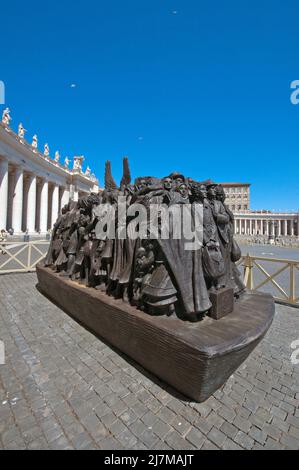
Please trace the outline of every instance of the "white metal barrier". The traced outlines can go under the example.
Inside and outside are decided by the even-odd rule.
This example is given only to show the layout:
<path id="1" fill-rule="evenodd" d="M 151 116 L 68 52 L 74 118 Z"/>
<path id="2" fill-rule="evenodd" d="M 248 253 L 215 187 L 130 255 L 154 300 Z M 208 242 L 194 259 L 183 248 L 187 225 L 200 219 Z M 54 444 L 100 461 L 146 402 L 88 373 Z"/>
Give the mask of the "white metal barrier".
<path id="1" fill-rule="evenodd" d="M 36 270 L 36 265 L 45 258 L 49 247 L 49 241 L 39 240 L 29 242 L 0 242 L 0 274 L 32 272 Z"/>

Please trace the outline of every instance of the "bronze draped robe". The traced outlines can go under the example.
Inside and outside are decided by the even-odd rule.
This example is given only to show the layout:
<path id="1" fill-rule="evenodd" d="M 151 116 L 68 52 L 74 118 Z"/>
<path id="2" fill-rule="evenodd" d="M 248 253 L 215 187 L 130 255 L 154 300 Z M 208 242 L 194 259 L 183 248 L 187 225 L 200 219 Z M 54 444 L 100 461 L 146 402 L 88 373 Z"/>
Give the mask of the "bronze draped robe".
<path id="1" fill-rule="evenodd" d="M 181 223 L 182 235 L 181 239 L 173 239 L 173 218 L 170 212 L 170 236 L 168 240 L 157 239 L 165 259 L 165 263 L 169 270 L 170 275 L 178 293 L 179 302 L 183 311 L 183 316 L 193 318 L 196 314 L 206 312 L 211 308 L 211 304 L 204 276 L 202 264 L 202 247 L 192 250 L 186 250 L 185 244 L 191 242 L 185 238 L 183 230 L 183 217 L 174 223 Z M 195 228 L 194 223 L 194 204 L 191 205 L 191 219 L 193 223 L 193 229 Z M 182 210 L 183 204 L 174 204 Z"/>

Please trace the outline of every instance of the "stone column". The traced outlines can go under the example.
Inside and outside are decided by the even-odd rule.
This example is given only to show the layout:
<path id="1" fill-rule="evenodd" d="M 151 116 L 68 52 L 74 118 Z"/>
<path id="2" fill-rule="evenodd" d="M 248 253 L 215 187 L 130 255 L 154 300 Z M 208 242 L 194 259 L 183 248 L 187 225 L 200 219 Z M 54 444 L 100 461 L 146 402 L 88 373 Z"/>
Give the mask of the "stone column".
<path id="1" fill-rule="evenodd" d="M 288 234 L 288 224 L 287 222 L 289 221 L 285 220 L 284 221 L 284 235 L 287 236 Z"/>
<path id="2" fill-rule="evenodd" d="M 78 202 L 79 198 L 79 193 L 75 188 L 73 195 L 73 200 L 76 202 Z"/>
<path id="3" fill-rule="evenodd" d="M 280 220 L 278 220 L 278 236 L 281 236 L 281 231 L 282 221 Z"/>
<path id="4" fill-rule="evenodd" d="M 14 229 L 14 233 L 22 233 L 22 227 L 23 205 L 23 168 L 19 167 L 15 169 L 14 192 L 12 212 L 12 228 Z"/>
<path id="5" fill-rule="evenodd" d="M 8 199 L 8 161 L 4 159 L 0 161 L 0 230 L 5 229 L 6 231 L 7 227 L 7 221 Z"/>
<path id="6" fill-rule="evenodd" d="M 63 188 L 63 190 L 61 200 L 61 208 L 62 208 L 69 203 L 70 197 L 70 193 L 69 189 L 65 188 Z"/>
<path id="7" fill-rule="evenodd" d="M 266 235 L 269 236 L 269 220 L 266 220 Z"/>
<path id="8" fill-rule="evenodd" d="M 40 224 L 39 222 L 41 234 L 42 233 L 46 233 L 47 231 L 48 211 L 48 181 L 44 180 L 41 184 L 40 206 Z"/>
<path id="9" fill-rule="evenodd" d="M 28 229 L 29 233 L 34 233 L 35 231 L 36 217 L 36 186 L 37 188 L 36 176 L 32 173 L 30 176 L 29 174 L 28 187 L 27 212 L 26 223 L 26 229 Z"/>
<path id="10" fill-rule="evenodd" d="M 249 229 L 250 235 L 253 235 L 252 228 L 252 219 L 250 219 L 249 224 L 250 228 Z"/>
<path id="11" fill-rule="evenodd" d="M 57 219 L 59 210 L 59 186 L 57 185 L 55 185 L 53 189 L 52 198 L 52 206 L 51 225 L 51 229 L 52 229 Z"/>
<path id="12" fill-rule="evenodd" d="M 290 222 L 291 224 L 291 236 L 294 236 L 294 221 L 292 218 Z"/>

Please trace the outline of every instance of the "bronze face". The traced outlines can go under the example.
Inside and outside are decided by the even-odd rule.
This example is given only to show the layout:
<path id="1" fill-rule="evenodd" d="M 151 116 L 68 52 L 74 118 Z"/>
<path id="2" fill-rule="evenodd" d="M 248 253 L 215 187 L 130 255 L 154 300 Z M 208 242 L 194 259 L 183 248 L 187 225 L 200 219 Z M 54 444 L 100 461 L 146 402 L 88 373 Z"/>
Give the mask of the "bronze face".
<path id="1" fill-rule="evenodd" d="M 163 183 L 164 189 L 169 190 L 173 189 L 172 188 L 172 179 L 169 177 L 167 177 L 163 179 Z"/>
<path id="2" fill-rule="evenodd" d="M 209 199 L 215 199 L 216 197 L 216 190 L 215 186 L 210 186 L 208 189 L 207 194 Z"/>

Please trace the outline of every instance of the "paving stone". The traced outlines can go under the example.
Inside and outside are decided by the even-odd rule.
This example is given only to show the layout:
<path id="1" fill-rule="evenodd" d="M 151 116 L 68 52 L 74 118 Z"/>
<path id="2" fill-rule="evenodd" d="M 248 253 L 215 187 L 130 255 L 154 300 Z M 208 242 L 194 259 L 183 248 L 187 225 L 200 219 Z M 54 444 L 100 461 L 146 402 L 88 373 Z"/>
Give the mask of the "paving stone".
<path id="1" fill-rule="evenodd" d="M 226 439 L 226 435 L 221 431 L 219 429 L 213 428 L 210 431 L 207 436 L 210 441 L 214 443 L 217 447 L 221 448 L 224 443 Z"/>
<path id="2" fill-rule="evenodd" d="M 124 423 L 128 427 L 138 419 L 138 417 L 133 410 L 128 410 L 126 411 L 120 415 L 120 418 Z"/>
<path id="3" fill-rule="evenodd" d="M 216 413 L 213 411 L 212 411 L 205 420 L 214 427 L 220 428 L 223 423 L 224 423 L 224 419 Z"/>
<path id="4" fill-rule="evenodd" d="M 267 436 L 266 432 L 262 431 L 256 427 L 254 426 L 250 429 L 249 434 L 256 442 L 257 442 L 262 445 L 266 442 Z"/>
<path id="5" fill-rule="evenodd" d="M 298 417 L 294 416 L 292 416 L 288 415 L 286 421 L 289 424 L 299 429 L 299 415 Z"/>
<path id="6" fill-rule="evenodd" d="M 270 437 L 269 437 L 266 442 L 264 448 L 266 450 L 283 450 L 284 448 L 284 446 L 280 443 Z"/>
<path id="7" fill-rule="evenodd" d="M 268 424 L 266 424 L 263 429 L 265 433 L 273 439 L 277 441 L 279 441 L 280 438 L 283 432 L 276 427 L 272 425 Z"/>
<path id="8" fill-rule="evenodd" d="M 242 447 L 240 446 L 235 442 L 228 437 L 227 437 L 221 447 L 222 450 L 242 450 Z"/>
<path id="9" fill-rule="evenodd" d="M 169 425 L 163 422 L 163 421 L 159 419 L 153 424 L 152 429 L 153 433 L 157 435 L 160 439 L 164 440 L 168 433 L 169 434 L 172 430 L 173 428 Z"/>
<path id="10" fill-rule="evenodd" d="M 245 433 L 249 432 L 249 431 L 251 427 L 251 423 L 247 420 L 246 420 L 239 416 L 236 416 L 236 417 L 233 422 L 234 426 L 238 427 L 237 428 Z"/>
<path id="11" fill-rule="evenodd" d="M 183 418 L 183 417 L 178 415 L 174 421 L 172 421 L 172 427 L 180 434 L 184 436 L 185 436 L 188 431 L 189 431 L 191 427 L 190 423 Z"/>
<path id="12" fill-rule="evenodd" d="M 206 435 L 209 433 L 213 426 L 213 424 L 209 423 L 206 419 L 202 418 L 199 418 L 195 420 L 194 425 L 197 428 L 204 434 Z"/>
<path id="13" fill-rule="evenodd" d="M 276 406 L 273 406 L 270 412 L 272 416 L 276 416 L 277 417 L 281 420 L 283 421 L 285 420 L 287 416 L 287 412 L 284 411 L 280 408 Z"/>
<path id="14" fill-rule="evenodd" d="M 206 436 L 197 429 L 193 427 L 186 435 L 185 437 L 191 444 L 195 446 L 196 449 L 200 449 L 203 445 L 206 440 Z"/>
<path id="15" fill-rule="evenodd" d="M 135 445 L 137 444 L 137 439 L 135 435 L 128 429 L 125 429 L 122 433 L 118 434 L 117 439 L 121 444 L 124 448 L 130 449 Z"/>
<path id="16" fill-rule="evenodd" d="M 56 440 L 65 434 L 60 426 L 57 426 L 57 427 L 47 430 L 44 431 L 44 434 L 48 442 L 51 443 L 51 442 Z"/>
<path id="17" fill-rule="evenodd" d="M 226 422 L 224 422 L 220 428 L 220 429 L 227 437 L 232 439 L 235 437 L 239 430 L 237 427 L 230 423 Z"/>
<path id="18" fill-rule="evenodd" d="M 219 450 L 219 447 L 218 447 L 214 444 L 211 442 L 207 440 L 203 443 L 202 450 Z"/>
<path id="19" fill-rule="evenodd" d="M 285 445 L 287 447 L 292 450 L 298 450 L 299 448 L 299 440 L 290 435 L 286 435 L 282 434 L 282 436 L 280 440 L 281 444 Z"/>
<path id="20" fill-rule="evenodd" d="M 299 338 L 299 318 L 291 308 L 276 305 L 277 314 L 267 336 L 222 388 L 214 393 L 205 403 L 196 403 L 189 401 L 149 374 L 129 363 L 126 357 L 102 342 L 41 295 L 35 288 L 36 274 L 17 275 L 13 274 L 1 277 L 0 290 L 0 330 L 5 337 L 9 363 L 0 367 L 0 449 L 47 449 L 102 449 L 107 450 L 130 449 L 183 450 L 206 449 L 297 449 L 299 444 L 299 369 L 290 364 L 289 343 L 289 331 Z M 11 294 L 18 285 L 18 295 Z M 24 316 L 24 306 L 31 304 Z"/>
<path id="21" fill-rule="evenodd" d="M 289 431 L 289 435 L 293 437 L 298 440 L 298 445 L 299 443 L 299 430 L 298 428 L 291 425 Z"/>
<path id="22" fill-rule="evenodd" d="M 121 446 L 120 442 L 115 439 L 112 437 L 108 437 L 100 441 L 100 446 L 101 450 L 120 450 L 122 446 Z"/>
<path id="23" fill-rule="evenodd" d="M 254 444 L 254 440 L 249 436 L 242 431 L 239 431 L 234 439 L 234 441 L 240 445 L 242 447 L 248 450 L 252 449 L 252 448 Z"/>
<path id="24" fill-rule="evenodd" d="M 159 441 L 160 441 L 159 437 L 150 430 L 146 429 L 141 435 L 140 433 L 139 440 L 144 444 L 146 445 L 148 449 L 152 449 L 157 443 Z"/>
<path id="25" fill-rule="evenodd" d="M 31 441 L 27 448 L 27 449 L 32 450 L 46 450 L 50 449 L 49 443 L 46 440 L 46 439 L 40 437 L 38 439 Z"/>
<path id="26" fill-rule="evenodd" d="M 274 416 L 271 421 L 271 424 L 282 431 L 282 432 L 287 433 L 288 433 L 290 426 L 290 424 L 289 423 L 278 418 Z"/>
<path id="27" fill-rule="evenodd" d="M 172 431 L 171 433 L 167 435 L 165 440 L 166 442 L 172 449 L 177 450 L 194 450 L 195 446 L 181 437 L 181 435 L 175 431 Z"/>

